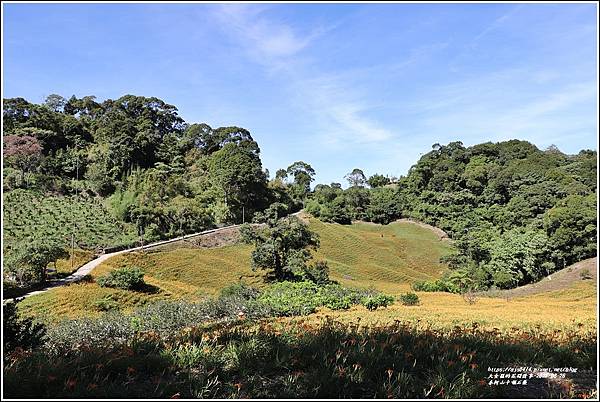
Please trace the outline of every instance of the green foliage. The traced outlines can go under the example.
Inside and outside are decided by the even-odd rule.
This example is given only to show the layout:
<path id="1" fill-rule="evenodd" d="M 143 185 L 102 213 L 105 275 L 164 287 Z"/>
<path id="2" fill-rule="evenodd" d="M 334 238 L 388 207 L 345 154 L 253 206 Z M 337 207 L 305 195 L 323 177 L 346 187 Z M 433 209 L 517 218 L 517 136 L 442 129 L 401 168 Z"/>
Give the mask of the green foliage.
<path id="1" fill-rule="evenodd" d="M 144 281 L 144 273 L 139 267 L 125 267 L 123 268 L 118 268 L 97 279 L 97 283 L 102 287 L 117 288 L 127 290 L 142 290 L 146 284 Z"/>
<path id="2" fill-rule="evenodd" d="M 441 279 L 433 281 L 419 281 L 412 284 L 412 289 L 416 291 L 433 292 L 443 292 L 458 293 L 459 289 L 455 287 Z"/>
<path id="3" fill-rule="evenodd" d="M 326 261 L 316 261 L 315 263 L 306 265 L 304 267 L 300 272 L 296 273 L 296 276 L 303 280 L 307 280 L 312 282 L 318 285 L 324 285 L 330 283 L 329 274 L 329 269 L 328 265 Z"/>
<path id="4" fill-rule="evenodd" d="M 222 289 L 220 293 L 220 298 L 240 298 L 246 300 L 253 300 L 257 298 L 260 294 L 259 290 L 243 282 L 239 282 L 228 286 Z"/>
<path id="5" fill-rule="evenodd" d="M 369 327 L 325 321 L 317 325 L 287 326 L 269 323 L 247 326 L 236 323 L 218 326 L 215 330 L 199 325 L 163 332 L 122 334 L 120 320 L 116 319 L 110 328 L 119 341 L 92 343 L 101 328 L 88 327 L 91 331 L 82 331 L 60 350 L 47 343 L 47 348 L 28 354 L 22 354 L 4 365 L 4 395 L 8 398 L 60 398 L 69 399 L 142 398 L 167 399 L 174 396 L 189 399 L 205 398 L 218 399 L 289 399 L 358 399 L 375 398 L 416 399 L 434 396 L 455 399 L 505 399 L 519 396 L 512 387 L 494 387 L 481 380 L 489 375 L 487 367 L 509 367 L 522 365 L 524 361 L 535 367 L 593 367 L 596 362 L 596 334 L 570 330 L 562 340 L 557 340 L 556 334 L 526 329 L 508 333 L 468 326 L 447 330 L 425 329 L 405 323 Z M 584 392 L 553 391 L 540 384 L 536 389 L 536 396 L 584 397 Z M 171 310 L 171 316 L 178 318 L 177 310 Z M 585 391 L 594 392 L 593 384 Z"/>
<path id="6" fill-rule="evenodd" d="M 400 300 L 403 305 L 410 306 L 418 305 L 419 303 L 419 298 L 417 294 L 409 292 L 400 296 Z"/>
<path id="7" fill-rule="evenodd" d="M 362 304 L 369 310 L 375 310 L 381 307 L 387 307 L 394 302 L 394 298 L 391 296 L 383 294 L 379 294 L 363 299 Z"/>
<path id="8" fill-rule="evenodd" d="M 310 184 L 314 179 L 315 171 L 308 163 L 301 161 L 297 161 L 288 166 L 286 170 L 280 172 L 279 177 L 282 180 L 292 176 L 293 180 L 289 187 L 291 198 L 296 202 L 303 203 L 310 191 Z"/>
<path id="9" fill-rule="evenodd" d="M 315 250 L 319 245 L 319 239 L 316 233 L 309 230 L 308 226 L 295 217 L 291 216 L 280 220 L 273 219 L 267 220 L 267 227 L 254 227 L 247 225 L 243 225 L 240 230 L 242 239 L 247 243 L 256 245 L 251 256 L 252 269 L 258 269 L 267 270 L 270 278 L 277 280 L 291 279 L 296 276 L 305 274 L 306 264 L 311 258 L 310 249 Z"/>
<path id="10" fill-rule="evenodd" d="M 416 218 L 439 227 L 450 234 L 458 248 L 458 254 L 449 256 L 446 261 L 457 274 L 434 283 L 415 285 L 423 290 L 460 292 L 469 288 L 512 287 L 532 282 L 569 264 L 596 255 L 596 199 L 595 192 L 595 151 L 583 151 L 577 156 L 564 155 L 554 147 L 544 151 L 525 141 L 512 140 L 495 144 L 487 143 L 467 148 L 457 141 L 444 146 L 437 144 L 412 167 L 407 177 L 400 179 L 397 191 L 399 214 Z M 472 283 L 465 283 L 465 276 L 472 278 Z"/>
<path id="11" fill-rule="evenodd" d="M 311 282 L 292 282 L 284 281 L 272 285 L 262 294 L 258 300 L 269 307 L 273 311 L 275 315 L 282 316 L 288 316 L 307 315 L 313 313 L 320 304 L 316 297 L 318 292 L 318 286 Z"/>
<path id="12" fill-rule="evenodd" d="M 208 164 L 208 169 L 214 184 L 222 194 L 223 200 L 233 214 L 232 218 L 236 223 L 251 217 L 256 210 L 263 209 L 266 205 L 266 176 L 262 169 L 258 146 L 254 141 L 241 146 L 234 143 L 226 143 L 222 148 L 211 155 Z"/>
<path id="13" fill-rule="evenodd" d="M 112 295 L 108 295 L 94 301 L 93 303 L 93 307 L 98 311 L 102 311 L 103 312 L 117 310 L 119 309 L 119 304 L 114 298 Z"/>
<path id="14" fill-rule="evenodd" d="M 15 244 L 7 251 L 4 263 L 4 274 L 7 275 L 19 285 L 23 287 L 43 283 L 46 281 L 47 273 L 47 268 L 49 264 L 61 258 L 67 258 L 69 255 L 65 248 L 49 239 L 32 239 L 31 241 Z"/>
<path id="15" fill-rule="evenodd" d="M 370 176 L 367 181 L 369 185 L 371 188 L 382 187 L 391 183 L 391 181 L 389 177 L 381 175 L 382 174 L 375 174 L 371 176 Z"/>
<path id="16" fill-rule="evenodd" d="M 90 249 L 101 247 L 115 246 L 133 242 L 135 238 L 135 232 L 131 226 L 117 220 L 107 211 L 99 200 L 82 197 L 64 197 L 43 195 L 32 191 L 16 190 L 3 194 L 4 208 L 4 239 L 5 245 L 17 247 L 17 243 L 28 242 L 33 238 L 38 238 L 67 247 L 71 246 L 71 234 L 75 229 L 75 241 L 78 248 Z"/>
<path id="17" fill-rule="evenodd" d="M 370 290 L 350 289 L 334 283 L 319 285 L 311 281 L 294 282 L 284 281 L 272 285 L 261 294 L 258 301 L 269 307 L 275 316 L 295 316 L 311 314 L 319 307 L 326 307 L 334 310 L 347 309 L 354 305 L 362 304 L 373 310 L 380 306 L 387 306 L 393 302 L 393 297 Z"/>
<path id="18" fill-rule="evenodd" d="M 2 333 L 5 357 L 17 348 L 21 348 L 26 350 L 34 348 L 40 345 L 44 340 L 46 329 L 44 325 L 40 323 L 34 323 L 31 318 L 19 318 L 17 304 L 21 300 L 17 299 L 12 299 L 14 300 L 3 303 L 3 333 Z"/>

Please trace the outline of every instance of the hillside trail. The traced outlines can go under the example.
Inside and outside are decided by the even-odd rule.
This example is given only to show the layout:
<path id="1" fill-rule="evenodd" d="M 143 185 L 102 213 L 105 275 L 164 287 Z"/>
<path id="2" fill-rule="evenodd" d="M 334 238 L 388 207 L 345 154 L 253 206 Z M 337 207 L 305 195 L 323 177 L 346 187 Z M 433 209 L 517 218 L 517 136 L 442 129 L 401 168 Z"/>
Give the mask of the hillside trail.
<path id="1" fill-rule="evenodd" d="M 597 282 L 597 257 L 593 257 L 585 260 L 580 261 L 561 270 L 557 271 L 537 282 L 512 289 L 483 292 L 479 294 L 481 296 L 507 298 L 515 298 L 529 296 L 541 293 L 566 289 L 570 287 L 574 284 L 583 280 Z M 584 275 L 588 279 L 583 279 Z"/>
<path id="2" fill-rule="evenodd" d="M 81 281 L 95 268 L 107 260 L 118 255 L 155 247 L 196 237 L 212 233 L 217 233 L 241 226 L 239 225 L 231 225 L 220 228 L 207 230 L 202 232 L 180 236 L 170 239 L 156 242 L 145 245 L 117 251 L 101 255 L 83 265 L 70 275 L 64 278 L 53 281 L 47 284 L 47 286 L 41 289 L 29 292 L 19 297 L 17 299 L 26 298 L 43 293 L 53 288 L 67 285 Z"/>
<path id="3" fill-rule="evenodd" d="M 103 254 L 83 265 L 70 275 L 64 278 L 52 281 L 44 288 L 32 291 L 18 297 L 19 300 L 43 293 L 53 288 L 67 285 L 81 281 L 95 268 L 107 260 L 118 255 L 136 251 L 143 250 L 186 240 L 204 235 L 222 232 L 227 232 L 235 228 L 240 228 L 240 224 L 232 225 L 177 237 L 144 245 L 117 251 L 109 253 Z M 290 215 L 299 217 L 302 221 L 306 219 L 305 214 L 302 210 Z"/>

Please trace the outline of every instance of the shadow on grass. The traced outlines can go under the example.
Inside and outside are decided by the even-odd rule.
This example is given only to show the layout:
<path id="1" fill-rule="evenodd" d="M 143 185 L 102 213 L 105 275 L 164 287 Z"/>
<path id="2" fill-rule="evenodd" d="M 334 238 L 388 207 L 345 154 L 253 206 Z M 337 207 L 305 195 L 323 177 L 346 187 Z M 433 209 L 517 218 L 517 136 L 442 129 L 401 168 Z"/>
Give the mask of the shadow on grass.
<path id="1" fill-rule="evenodd" d="M 160 292 L 160 288 L 156 286 L 149 284 L 145 283 L 144 285 L 139 287 L 140 288 L 133 289 L 136 291 L 141 293 L 150 294 L 156 294 Z"/>
<path id="2" fill-rule="evenodd" d="M 368 328 L 328 321 L 315 325 L 301 322 L 283 324 L 264 319 L 261 323 L 240 321 L 232 323 L 186 328 L 167 337 L 154 332 L 132 334 L 126 341 L 106 340 L 106 345 L 84 344 L 67 351 L 47 349 L 29 353 L 18 351 L 5 357 L 4 396 L 12 398 L 168 398 L 174 396 L 184 398 L 504 398 L 583 397 L 592 395 L 592 390 L 566 383 L 549 385 L 547 380 L 532 378 L 526 386 L 493 386 L 488 384 L 488 367 L 573 367 L 582 370 L 596 369 L 596 334 L 574 330 L 568 333 L 513 330 L 505 333 L 463 326 L 447 332 L 398 324 Z"/>

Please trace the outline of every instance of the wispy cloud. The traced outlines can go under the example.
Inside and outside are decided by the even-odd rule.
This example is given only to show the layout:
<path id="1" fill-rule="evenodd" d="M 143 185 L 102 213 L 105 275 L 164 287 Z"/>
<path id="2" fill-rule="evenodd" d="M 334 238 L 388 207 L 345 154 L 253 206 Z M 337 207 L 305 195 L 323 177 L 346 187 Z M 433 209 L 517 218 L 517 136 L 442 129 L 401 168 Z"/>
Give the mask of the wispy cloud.
<path id="1" fill-rule="evenodd" d="M 245 50 L 252 60 L 272 70 L 277 70 L 287 66 L 289 60 L 296 56 L 314 40 L 324 33 L 326 29 L 322 27 L 303 35 L 295 32 L 291 26 L 268 17 L 264 14 L 270 9 L 267 5 L 253 4 L 223 4 L 216 7 L 214 15 L 221 25 L 222 29 Z"/>
<path id="2" fill-rule="evenodd" d="M 270 74 L 281 74 L 298 107 L 302 108 L 312 114 L 321 125 L 318 140 L 327 146 L 335 146 L 343 143 L 367 143 L 383 141 L 392 137 L 392 133 L 367 116 L 370 107 L 363 94 L 349 85 L 365 72 L 342 71 L 332 75 L 320 71 L 303 52 L 307 50 L 311 44 L 336 27 L 336 23 L 326 26 L 320 26 L 309 32 L 299 33 L 290 25 L 267 16 L 269 10 L 266 6 L 224 4 L 216 9 L 216 16 L 235 41 L 242 46 L 253 61 L 262 65 Z M 421 55 L 415 52 L 407 61 L 408 65 Z M 394 65 L 397 70 L 403 65 Z"/>
<path id="3" fill-rule="evenodd" d="M 594 106 L 598 95 L 596 87 L 593 82 L 584 82 L 556 85 L 542 92 L 528 90 L 519 84 L 526 77 L 533 77 L 536 73 L 522 69 L 508 71 L 503 74 L 494 74 L 440 88 L 427 95 L 432 98 L 441 100 L 428 105 L 416 104 L 410 109 L 417 119 L 418 130 L 430 136 L 440 136 L 444 141 L 461 139 L 466 143 L 475 143 L 487 140 L 498 141 L 514 138 L 526 139 L 542 146 L 554 143 L 568 145 L 569 138 L 591 132 L 596 122 L 581 117 L 586 115 L 585 109 Z"/>
<path id="4" fill-rule="evenodd" d="M 508 20 L 512 17 L 522 8 L 521 3 L 510 9 L 510 10 L 494 20 L 494 21 L 482 30 L 479 34 L 475 36 L 471 42 L 468 47 L 475 48 L 483 38 L 492 32 L 500 28 L 505 25 Z"/>

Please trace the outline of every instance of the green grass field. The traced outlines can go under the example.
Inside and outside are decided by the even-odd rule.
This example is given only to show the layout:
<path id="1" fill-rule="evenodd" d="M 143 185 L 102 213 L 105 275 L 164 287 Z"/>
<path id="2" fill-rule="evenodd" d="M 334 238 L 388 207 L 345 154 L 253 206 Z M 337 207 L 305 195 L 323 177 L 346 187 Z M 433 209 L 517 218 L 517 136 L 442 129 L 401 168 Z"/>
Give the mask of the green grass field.
<path id="1" fill-rule="evenodd" d="M 582 279 L 561 290 L 514 298 L 480 298 L 470 304 L 459 294 L 417 292 L 421 303 L 412 307 L 398 303 L 369 312 L 363 305 L 335 311 L 323 307 L 309 316 L 269 318 L 257 321 L 240 318 L 227 324 L 215 323 L 194 324 L 172 334 L 176 338 L 162 338 L 155 332 L 143 333 L 122 345 L 92 345 L 50 359 L 43 352 L 14 358 L 5 373 L 4 387 L 14 396 L 115 397 L 229 397 L 429 397 L 550 397 L 596 397 L 594 383 L 587 380 L 586 374 L 551 387 L 541 379 L 535 387 L 514 389 L 487 386 L 487 367 L 529 366 L 538 367 L 574 367 L 588 371 L 596 360 L 596 281 Z M 92 281 L 54 289 L 22 301 L 19 306 L 21 313 L 51 323 L 67 318 L 100 316 L 96 301 L 108 298 L 126 312 L 147 303 L 163 299 L 200 300 L 241 279 L 258 287 L 264 286 L 261 272 L 252 272 L 248 265 L 252 246 L 240 244 L 208 249 L 170 246 L 150 252 L 125 254 L 110 259 L 92 272 L 92 279 L 123 266 L 143 267 L 149 288 L 146 292 L 102 288 Z M 319 233 L 322 245 L 316 257 L 328 260 L 333 278 L 353 287 L 373 287 L 396 296 L 409 290 L 412 281 L 439 277 L 447 267 L 437 261 L 453 247 L 423 227 L 409 223 L 395 223 L 385 226 L 359 223 L 348 226 L 329 224 L 310 219 L 310 227 Z"/>
<path id="2" fill-rule="evenodd" d="M 149 302 L 161 299 L 185 299 L 193 302 L 217 293 L 224 287 L 241 280 L 259 287 L 264 286 L 261 272 L 252 272 L 249 261 L 252 246 L 237 244 L 211 249 L 176 248 L 172 245 L 145 253 L 130 253 L 110 259 L 92 272 L 92 277 L 96 278 L 118 267 L 137 266 L 145 271 L 145 281 L 152 287 L 149 293 L 102 288 L 93 282 L 61 287 L 27 299 L 20 304 L 21 312 L 49 322 L 84 316 L 97 316 L 103 313 L 94 306 L 98 300 L 109 297 L 126 311 Z M 310 227 L 320 235 L 321 246 L 315 258 L 328 260 L 331 277 L 347 286 L 367 288 L 371 287 L 395 296 L 410 290 L 410 285 L 413 281 L 439 277 L 447 267 L 439 262 L 439 257 L 451 251 L 451 243 L 440 241 L 434 233 L 415 224 L 399 222 L 384 226 L 362 223 L 346 226 L 321 222 L 310 218 Z M 361 318 L 364 325 L 375 325 L 402 320 L 418 325 L 425 323 L 441 328 L 451 328 L 456 325 L 470 325 L 475 322 L 488 328 L 534 327 L 571 329 L 581 327 L 595 331 L 596 287 L 595 281 L 581 281 L 571 288 L 526 297 L 507 300 L 503 298 L 480 298 L 471 306 L 458 294 L 417 292 L 421 300 L 419 307 L 405 307 L 398 302 L 386 309 L 369 312 L 362 306 L 356 306 L 347 311 L 332 311 L 325 309 L 310 317 L 316 321 L 328 315 L 345 322 L 352 322 Z"/>
<path id="3" fill-rule="evenodd" d="M 262 272 L 253 272 L 250 268 L 251 245 L 237 244 L 213 249 L 168 248 L 164 251 L 156 250 L 145 253 L 131 253 L 114 257 L 94 270 L 91 276 L 95 278 L 116 268 L 126 266 L 138 266 L 146 272 L 145 281 L 156 289 L 148 293 L 102 288 L 95 283 L 83 283 L 55 289 L 28 299 L 21 303 L 20 308 L 26 313 L 53 321 L 66 317 L 91 316 L 102 314 L 93 307 L 96 301 L 108 296 L 117 301 L 125 310 L 158 299 L 182 298 L 193 301 L 218 293 L 220 289 L 241 279 L 255 286 L 264 286 Z M 426 229 L 410 223 L 395 223 L 385 226 L 361 223 L 348 226 L 324 223 L 312 218 L 309 225 L 321 236 L 321 247 L 315 258 L 328 260 L 333 279 L 349 286 L 366 288 L 370 287 L 396 295 L 408 290 L 412 281 L 438 277 L 446 267 L 438 262 L 440 256 L 450 251 L 451 246 Z"/>
<path id="4" fill-rule="evenodd" d="M 27 190 L 14 190 L 3 194 L 4 234 L 3 241 L 8 245 L 26 240 L 32 237 L 55 240 L 68 247 L 71 243 L 71 234 L 73 230 L 73 222 L 75 222 L 75 241 L 79 248 L 90 249 L 130 243 L 136 239 L 135 229 L 130 225 L 120 223 L 111 216 L 100 201 L 92 199 L 56 196 L 43 196 Z"/>

